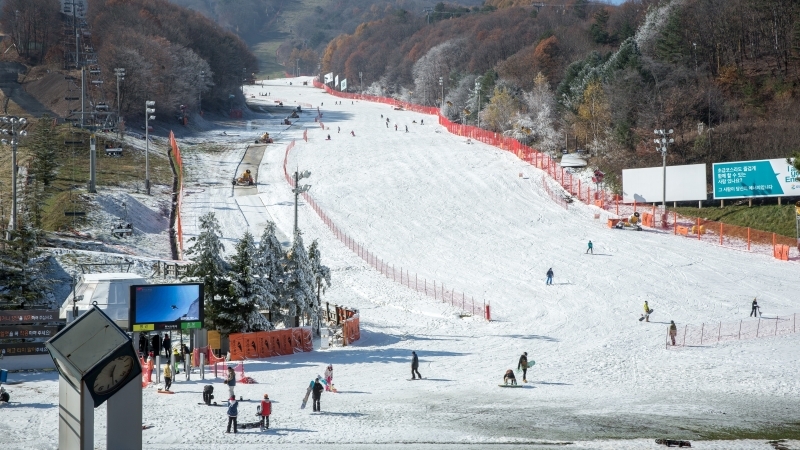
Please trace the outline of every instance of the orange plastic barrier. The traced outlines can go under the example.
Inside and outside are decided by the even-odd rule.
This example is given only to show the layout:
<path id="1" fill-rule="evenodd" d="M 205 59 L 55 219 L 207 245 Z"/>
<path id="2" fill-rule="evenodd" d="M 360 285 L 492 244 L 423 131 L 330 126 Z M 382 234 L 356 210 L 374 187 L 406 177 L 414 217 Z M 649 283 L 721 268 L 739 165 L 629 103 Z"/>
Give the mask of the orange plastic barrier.
<path id="1" fill-rule="evenodd" d="M 246 358 L 253 359 L 260 357 L 258 349 L 258 342 L 256 333 L 247 333 L 242 335 L 242 337 L 244 348 L 244 354 Z"/>
<path id="2" fill-rule="evenodd" d="M 781 260 L 788 261 L 789 257 L 789 246 L 787 245 L 778 244 L 774 246 L 773 256 L 776 258 Z"/>
<path id="3" fill-rule="evenodd" d="M 689 228 L 684 226 L 677 226 L 676 229 L 676 233 L 679 234 L 686 236 L 689 232 Z"/>
<path id="4" fill-rule="evenodd" d="M 241 361 L 245 359 L 244 343 L 244 339 L 242 334 L 231 334 L 229 338 L 231 361 Z"/>
<path id="5" fill-rule="evenodd" d="M 302 338 L 302 332 L 300 328 L 291 328 L 292 338 L 292 345 L 293 353 L 303 353 Z"/>
<path id="6" fill-rule="evenodd" d="M 608 219 L 608 226 L 609 228 L 613 228 L 619 223 L 620 219 Z"/>
<path id="7" fill-rule="evenodd" d="M 290 355 L 294 353 L 294 347 L 292 337 L 292 332 L 290 328 L 285 330 L 280 330 L 276 332 L 280 341 L 280 347 L 281 355 Z"/>
<path id="8" fill-rule="evenodd" d="M 313 344 L 312 327 L 301 327 L 302 335 L 302 352 L 309 352 L 313 351 Z"/>

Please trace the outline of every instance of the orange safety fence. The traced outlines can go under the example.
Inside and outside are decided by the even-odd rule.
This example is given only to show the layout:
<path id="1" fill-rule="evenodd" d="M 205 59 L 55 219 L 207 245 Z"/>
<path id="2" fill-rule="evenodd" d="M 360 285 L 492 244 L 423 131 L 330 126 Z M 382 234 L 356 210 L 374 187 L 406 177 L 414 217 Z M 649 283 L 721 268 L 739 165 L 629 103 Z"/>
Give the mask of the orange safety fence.
<path id="1" fill-rule="evenodd" d="M 204 354 L 204 359 L 205 365 L 213 365 L 219 362 L 224 361 L 224 357 L 218 357 L 213 353 L 213 349 L 210 346 L 200 347 L 192 349 L 192 367 L 200 367 L 200 354 Z"/>
<path id="2" fill-rule="evenodd" d="M 715 344 L 726 341 L 757 338 L 793 334 L 798 332 L 797 313 L 785 315 L 751 318 L 738 321 L 702 323 L 701 325 L 685 325 L 676 329 L 674 344 L 670 335 L 668 326 L 666 336 L 666 348 L 677 347 L 700 346 Z"/>
<path id="3" fill-rule="evenodd" d="M 139 356 L 139 360 L 142 371 L 142 388 L 147 387 L 152 381 L 152 376 L 154 368 L 154 363 L 152 359 L 149 359 L 146 363 L 142 356 Z"/>
<path id="4" fill-rule="evenodd" d="M 350 344 L 360 339 L 360 326 L 358 313 L 343 322 L 343 343 L 345 346 Z"/>
<path id="5" fill-rule="evenodd" d="M 236 333 L 229 335 L 231 361 L 240 361 L 248 359 L 264 358 L 313 351 L 313 339 L 311 327 L 298 327 L 285 329 L 248 333 Z"/>
<path id="6" fill-rule="evenodd" d="M 319 206 L 308 193 L 303 193 L 302 196 L 338 239 L 361 258 L 385 276 L 418 292 L 450 304 L 461 309 L 465 314 L 482 316 L 485 320 L 491 320 L 488 311 L 488 306 L 485 301 L 476 301 L 473 296 L 451 289 L 446 289 L 443 283 L 422 277 L 403 268 L 399 268 L 383 260 L 341 230 Z M 283 165 L 285 178 L 288 184 L 294 188 L 294 180 L 287 170 L 289 151 L 296 145 L 294 140 L 286 148 Z"/>
<path id="7" fill-rule="evenodd" d="M 770 254 L 781 260 L 800 260 L 800 256 L 791 257 L 788 250 L 777 245 L 800 249 L 800 243 L 797 239 L 766 232 L 716 222 L 704 221 L 699 226 L 692 223 L 693 219 L 665 213 L 661 206 L 622 202 L 620 196 L 598 188 L 596 183 L 588 183 L 573 175 L 571 169 L 562 167 L 556 160 L 549 155 L 527 146 L 513 138 L 476 127 L 455 123 L 441 115 L 438 108 L 415 105 L 395 99 L 362 94 L 339 92 L 315 80 L 312 85 L 338 97 L 363 100 L 393 105 L 397 109 L 404 109 L 438 116 L 439 125 L 444 126 L 450 133 L 476 140 L 513 153 L 519 158 L 542 170 L 562 187 L 565 192 L 586 204 L 595 206 L 615 216 L 608 219 L 617 220 L 631 216 L 634 212 L 647 213 L 647 218 L 642 220 L 644 226 L 655 228 L 672 229 L 674 233 L 733 248 L 755 252 Z M 555 190 L 543 179 L 542 187 L 551 199 L 565 208 L 570 200 Z"/>

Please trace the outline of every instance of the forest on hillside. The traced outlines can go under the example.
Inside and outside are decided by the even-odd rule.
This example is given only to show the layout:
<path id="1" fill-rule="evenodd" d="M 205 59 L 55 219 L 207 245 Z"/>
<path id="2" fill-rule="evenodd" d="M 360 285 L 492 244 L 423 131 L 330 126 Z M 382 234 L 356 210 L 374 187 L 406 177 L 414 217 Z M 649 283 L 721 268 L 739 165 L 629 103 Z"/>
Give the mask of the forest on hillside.
<path id="1" fill-rule="evenodd" d="M 421 104 L 441 106 L 451 120 L 469 122 L 508 135 L 546 151 L 585 149 L 594 156 L 593 162 L 610 174 L 612 184 L 623 168 L 660 165 L 661 157 L 653 143 L 653 129 L 673 129 L 675 143 L 668 148 L 669 165 L 787 157 L 797 149 L 800 130 L 794 125 L 800 111 L 800 3 L 790 0 L 638 0 L 614 6 L 576 0 L 571 2 L 543 2 L 539 5 L 517 6 L 522 2 L 494 2 L 500 9 L 487 8 L 429 23 L 428 18 L 399 11 L 384 19 L 361 24 L 354 33 L 338 36 L 329 43 L 322 57 L 322 70 L 350 80 L 349 90 L 358 89 L 359 72 L 363 75 L 364 90 L 374 94 L 395 96 Z"/>

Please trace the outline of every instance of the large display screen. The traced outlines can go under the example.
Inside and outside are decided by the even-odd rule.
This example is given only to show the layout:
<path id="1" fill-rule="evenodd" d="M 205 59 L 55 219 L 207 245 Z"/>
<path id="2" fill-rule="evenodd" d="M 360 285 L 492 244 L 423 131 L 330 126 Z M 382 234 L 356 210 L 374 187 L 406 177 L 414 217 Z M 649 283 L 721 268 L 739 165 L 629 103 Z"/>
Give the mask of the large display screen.
<path id="1" fill-rule="evenodd" d="M 180 284 L 131 285 L 130 292 L 129 325 L 132 331 L 143 331 L 203 328 L 203 283 L 198 283 Z"/>

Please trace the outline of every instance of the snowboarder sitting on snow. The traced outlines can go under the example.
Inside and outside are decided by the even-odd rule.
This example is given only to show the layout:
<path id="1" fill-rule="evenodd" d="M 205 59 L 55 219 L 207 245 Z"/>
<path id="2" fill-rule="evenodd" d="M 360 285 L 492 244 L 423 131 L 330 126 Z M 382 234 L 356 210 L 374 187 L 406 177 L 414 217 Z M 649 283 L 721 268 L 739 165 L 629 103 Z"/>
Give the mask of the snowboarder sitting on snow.
<path id="1" fill-rule="evenodd" d="M 646 323 L 647 322 L 649 322 L 649 316 L 652 311 L 649 307 L 648 303 L 646 300 L 644 303 L 644 310 L 645 314 L 644 314 Z"/>
<path id="2" fill-rule="evenodd" d="M 239 182 L 248 183 L 252 181 L 252 177 L 251 173 L 249 169 L 247 169 L 242 175 Z"/>
<path id="3" fill-rule="evenodd" d="M 517 385 L 516 379 L 514 373 L 512 369 L 510 369 L 505 372 L 504 378 L 503 376 L 504 385 L 508 385 L 510 381 L 511 385 Z"/>
<path id="4" fill-rule="evenodd" d="M 261 401 L 259 409 L 260 421 L 260 425 L 262 429 L 269 429 L 269 417 L 271 413 L 271 402 L 269 399 L 268 394 L 264 394 L 263 400 Z"/>
<path id="5" fill-rule="evenodd" d="M 758 317 L 759 312 L 759 307 L 757 303 L 757 298 L 754 298 L 753 302 L 752 300 L 752 307 L 750 315 L 750 317 Z"/>
<path id="6" fill-rule="evenodd" d="M 521 356 L 518 363 L 518 370 L 522 369 L 523 375 L 523 382 L 527 382 L 526 375 L 527 370 L 528 366 L 527 352 L 524 352 Z"/>
<path id="7" fill-rule="evenodd" d="M 673 347 L 674 346 L 676 341 L 677 327 L 674 321 L 671 321 L 671 323 L 669 329 L 669 333 L 672 343 Z"/>

